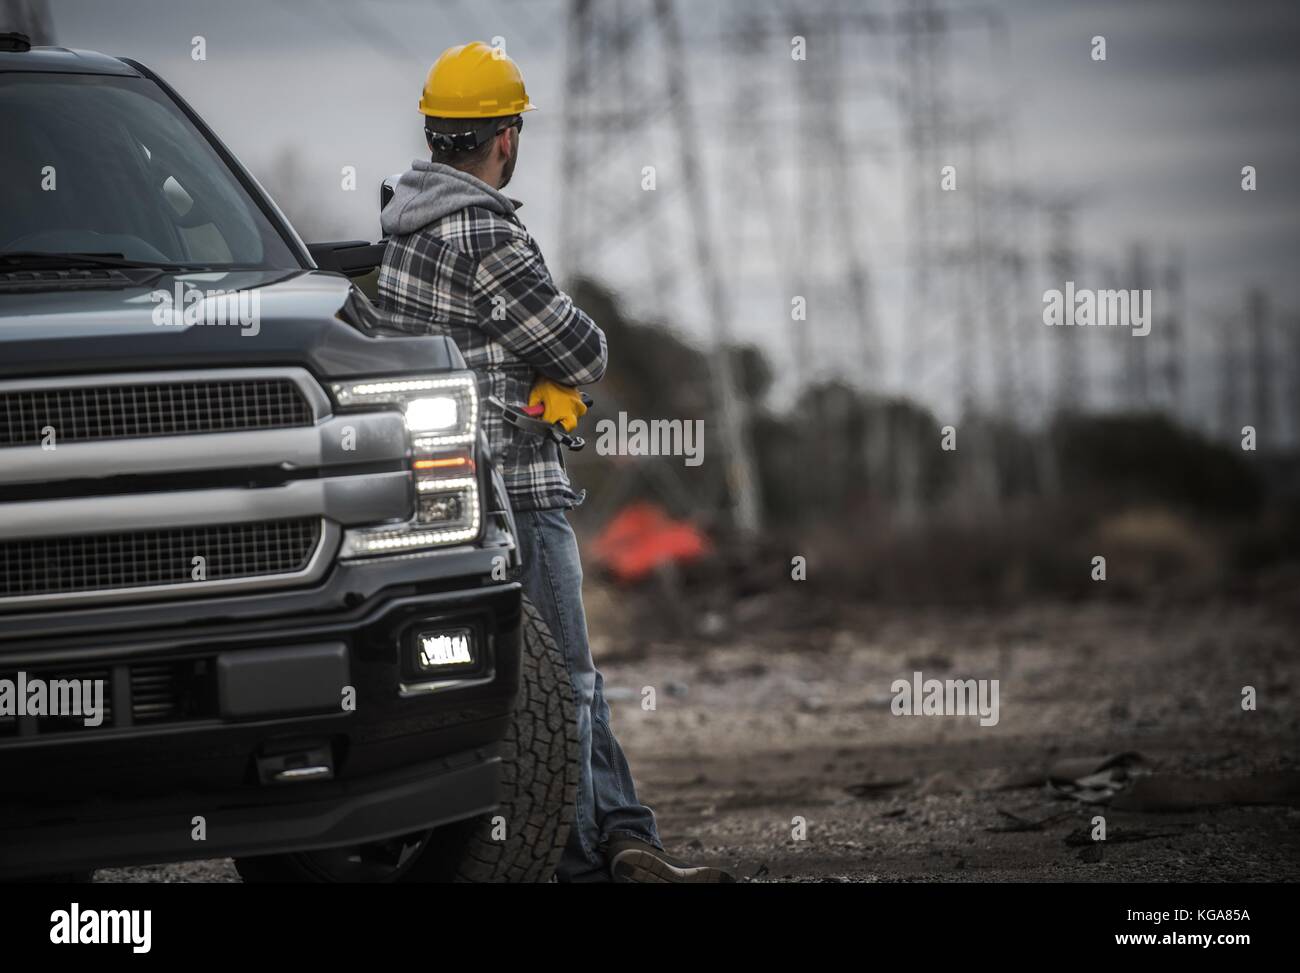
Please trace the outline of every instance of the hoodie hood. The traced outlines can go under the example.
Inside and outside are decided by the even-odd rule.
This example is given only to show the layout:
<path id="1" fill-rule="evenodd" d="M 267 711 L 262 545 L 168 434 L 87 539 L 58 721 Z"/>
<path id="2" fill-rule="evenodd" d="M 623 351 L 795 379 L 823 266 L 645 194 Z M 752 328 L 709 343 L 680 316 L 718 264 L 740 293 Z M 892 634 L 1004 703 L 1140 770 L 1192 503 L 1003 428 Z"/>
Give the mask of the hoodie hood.
<path id="1" fill-rule="evenodd" d="M 381 226 L 385 236 L 397 236 L 416 232 L 448 215 L 470 207 L 481 207 L 512 217 L 518 204 L 474 176 L 444 164 L 415 159 L 410 170 L 402 174 L 391 199 L 381 212 Z"/>

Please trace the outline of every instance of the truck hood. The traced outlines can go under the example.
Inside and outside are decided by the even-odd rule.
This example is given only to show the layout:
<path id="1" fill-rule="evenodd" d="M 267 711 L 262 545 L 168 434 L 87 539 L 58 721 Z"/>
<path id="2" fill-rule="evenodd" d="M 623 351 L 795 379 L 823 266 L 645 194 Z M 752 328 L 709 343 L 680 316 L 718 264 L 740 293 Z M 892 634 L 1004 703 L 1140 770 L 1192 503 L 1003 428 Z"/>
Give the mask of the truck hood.
<path id="1" fill-rule="evenodd" d="M 427 325 L 377 310 L 344 276 L 316 271 L 259 271 L 165 274 L 140 284 L 100 289 L 59 289 L 0 294 L 0 378 L 177 368 L 207 368 L 228 366 L 301 365 L 320 378 L 465 368 L 462 357 L 448 337 L 424 334 Z M 194 291 L 226 293 L 224 308 L 237 313 L 215 314 L 217 297 L 208 298 L 204 317 L 187 324 L 177 295 L 192 295 Z"/>

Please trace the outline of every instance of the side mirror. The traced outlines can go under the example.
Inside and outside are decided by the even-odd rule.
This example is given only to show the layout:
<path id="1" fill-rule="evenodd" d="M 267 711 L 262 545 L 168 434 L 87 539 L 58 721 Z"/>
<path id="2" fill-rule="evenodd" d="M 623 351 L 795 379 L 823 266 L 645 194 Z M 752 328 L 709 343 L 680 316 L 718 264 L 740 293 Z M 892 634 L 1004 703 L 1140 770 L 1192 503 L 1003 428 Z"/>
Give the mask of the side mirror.
<path id="1" fill-rule="evenodd" d="M 386 247 L 384 243 L 372 244 L 363 240 L 358 241 L 343 241 L 308 244 L 308 249 L 318 268 L 343 274 L 350 278 L 362 277 L 378 269 Z"/>
<path id="2" fill-rule="evenodd" d="M 396 174 L 385 178 L 381 181 L 380 188 L 380 208 L 381 212 L 388 204 L 394 196 L 396 187 L 400 179 L 400 174 Z"/>

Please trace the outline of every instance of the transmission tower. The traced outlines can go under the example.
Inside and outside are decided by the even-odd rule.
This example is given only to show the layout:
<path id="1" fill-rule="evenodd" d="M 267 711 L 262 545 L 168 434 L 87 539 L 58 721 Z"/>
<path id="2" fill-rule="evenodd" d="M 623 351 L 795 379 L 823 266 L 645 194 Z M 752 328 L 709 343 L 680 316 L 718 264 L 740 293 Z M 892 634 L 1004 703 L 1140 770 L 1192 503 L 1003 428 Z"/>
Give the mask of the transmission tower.
<path id="1" fill-rule="evenodd" d="M 678 282 L 690 281 L 702 300 L 712 339 L 710 366 L 732 523 L 740 533 L 749 535 L 761 526 L 761 502 L 749 444 L 749 431 L 743 396 L 738 395 L 732 358 L 732 305 L 715 245 L 711 199 L 700 153 L 701 130 L 697 127 L 693 99 L 685 79 L 691 77 L 674 0 L 570 0 L 568 35 L 562 205 L 562 252 L 569 274 L 619 280 L 615 257 L 633 241 L 638 241 L 647 266 L 655 268 L 656 298 L 678 308 L 689 305 Z M 657 170 L 674 166 L 672 186 L 658 187 Z M 654 165 L 655 190 L 644 188 L 647 165 Z"/>
<path id="2" fill-rule="evenodd" d="M 987 214 L 994 186 L 983 170 L 985 144 L 999 134 L 992 115 L 959 98 L 950 71 L 954 36 L 971 28 L 986 35 L 990 52 L 1002 51 L 1007 29 L 999 13 L 982 5 L 951 10 L 930 0 L 901 0 L 891 28 L 900 34 L 900 108 L 902 113 L 908 204 L 908 276 L 904 299 L 903 364 L 905 379 L 914 386 L 938 383 L 949 393 L 948 407 L 973 417 L 983 392 L 980 372 L 989 364 L 1004 390 L 1009 388 L 1005 363 L 992 354 L 992 332 L 1004 332 L 1005 324 L 994 324 L 990 295 L 1009 290 L 1015 261 L 1000 258 L 1012 249 L 999 238 L 1003 226 Z M 970 429 L 978 438 L 965 453 L 963 494 L 982 504 L 1001 496 L 991 446 L 982 429 Z M 899 457 L 900 512 L 905 520 L 915 515 L 919 485 L 919 461 L 905 444 Z M 936 361 L 935 351 L 946 349 L 950 354 Z"/>

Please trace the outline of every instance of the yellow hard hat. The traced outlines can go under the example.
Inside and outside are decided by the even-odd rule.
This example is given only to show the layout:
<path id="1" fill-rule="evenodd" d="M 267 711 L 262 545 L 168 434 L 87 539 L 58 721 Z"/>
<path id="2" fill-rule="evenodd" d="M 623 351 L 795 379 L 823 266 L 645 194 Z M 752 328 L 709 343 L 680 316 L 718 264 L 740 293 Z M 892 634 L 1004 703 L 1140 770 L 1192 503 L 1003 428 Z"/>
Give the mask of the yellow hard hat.
<path id="1" fill-rule="evenodd" d="M 487 118 L 518 114 L 536 108 L 529 102 L 521 73 L 515 63 L 501 49 L 493 48 L 479 40 L 445 50 L 429 70 L 418 109 L 426 116 L 448 118 Z"/>

